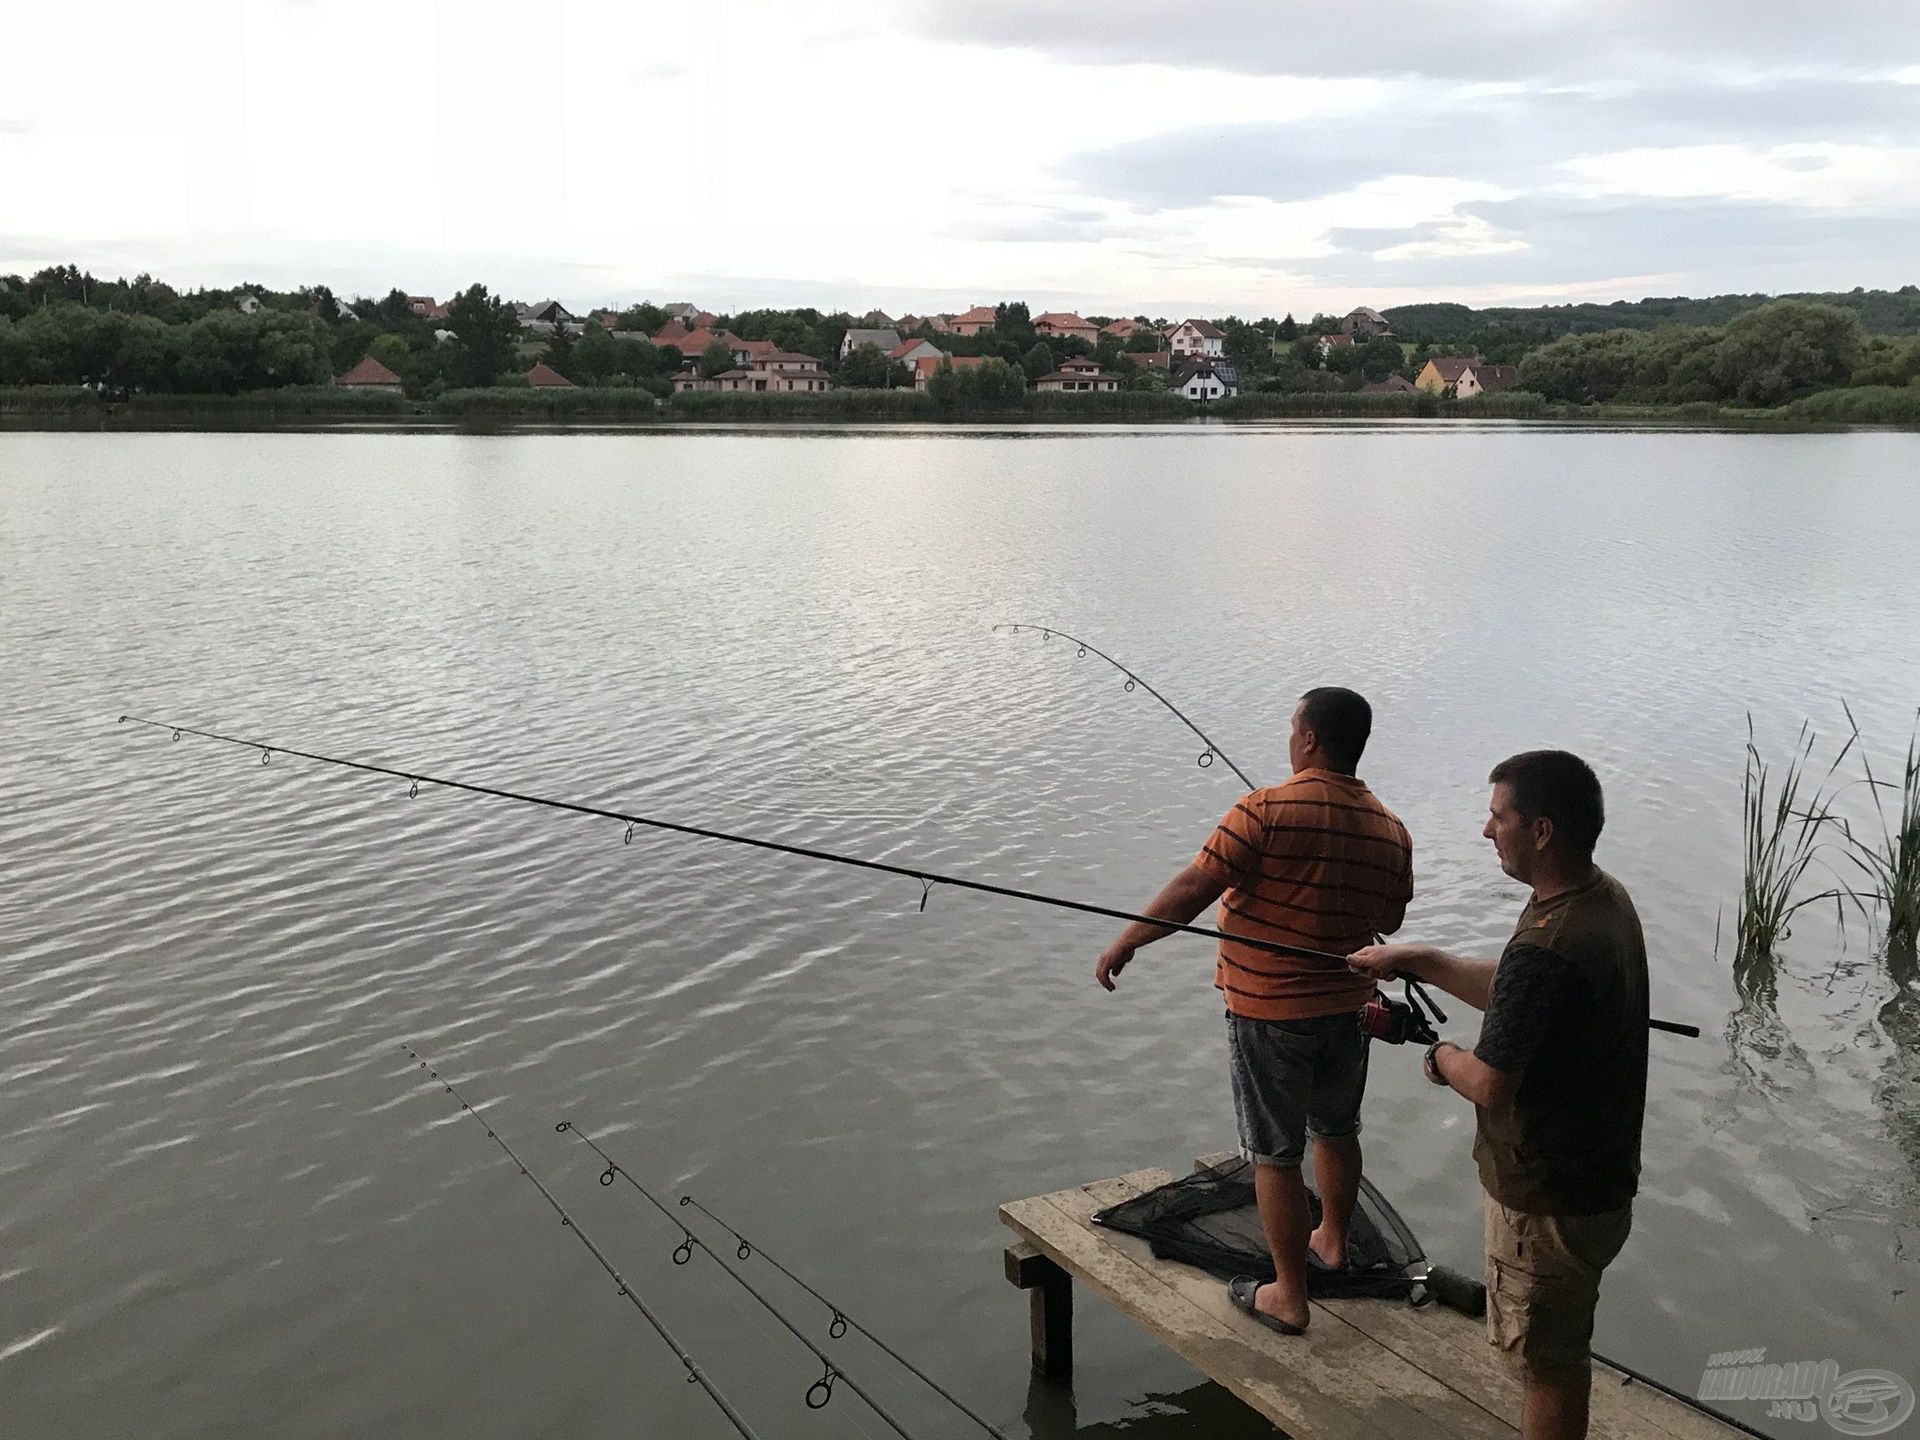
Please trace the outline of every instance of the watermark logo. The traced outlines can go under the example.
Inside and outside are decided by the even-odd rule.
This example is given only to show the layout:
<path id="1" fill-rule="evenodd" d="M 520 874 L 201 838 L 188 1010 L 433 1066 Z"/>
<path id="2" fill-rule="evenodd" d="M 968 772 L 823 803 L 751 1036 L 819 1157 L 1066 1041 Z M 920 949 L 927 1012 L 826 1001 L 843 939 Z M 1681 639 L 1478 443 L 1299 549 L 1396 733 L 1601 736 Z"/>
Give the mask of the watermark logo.
<path id="1" fill-rule="evenodd" d="M 1763 1348 L 1722 1352 L 1709 1356 L 1697 1395 L 1704 1401 L 1768 1402 L 1767 1418 L 1813 1421 L 1822 1417 L 1833 1430 L 1845 1436 L 1879 1436 L 1893 1431 L 1914 1414 L 1916 1400 L 1915 1388 L 1906 1379 L 1887 1370 L 1865 1369 L 1842 1373 L 1834 1359 L 1768 1363 Z"/>

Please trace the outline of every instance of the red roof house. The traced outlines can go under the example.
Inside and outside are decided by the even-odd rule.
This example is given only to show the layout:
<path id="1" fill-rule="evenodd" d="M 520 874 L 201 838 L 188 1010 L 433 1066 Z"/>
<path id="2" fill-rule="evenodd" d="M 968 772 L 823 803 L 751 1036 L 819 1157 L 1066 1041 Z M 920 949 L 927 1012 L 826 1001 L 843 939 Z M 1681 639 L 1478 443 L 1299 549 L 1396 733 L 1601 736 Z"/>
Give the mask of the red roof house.
<path id="1" fill-rule="evenodd" d="M 559 372 L 543 362 L 538 362 L 527 373 L 527 378 L 531 386 L 538 388 L 574 388 L 573 383 Z"/>
<path id="2" fill-rule="evenodd" d="M 399 389 L 403 383 L 400 377 L 369 354 L 349 370 L 335 379 L 334 385 L 344 388 Z"/>

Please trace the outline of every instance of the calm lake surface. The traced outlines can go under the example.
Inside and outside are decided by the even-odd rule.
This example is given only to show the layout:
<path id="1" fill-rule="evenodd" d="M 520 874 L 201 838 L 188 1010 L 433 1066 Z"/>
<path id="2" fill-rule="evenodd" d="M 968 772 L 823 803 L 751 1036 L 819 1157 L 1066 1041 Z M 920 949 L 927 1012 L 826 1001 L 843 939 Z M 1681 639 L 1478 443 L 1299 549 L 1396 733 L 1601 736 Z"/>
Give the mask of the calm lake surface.
<path id="1" fill-rule="evenodd" d="M 1655 1038 L 1643 1184 L 1631 1243 L 1605 1282 L 1596 1347 L 1689 1392 L 1714 1350 L 1920 1374 L 1920 1047 L 1920 1029 L 1859 922 L 1803 911 L 1772 1006 L 1739 1004 L 1715 926 L 1737 894 L 1745 714 L 1775 760 L 1811 719 L 1823 768 L 1851 703 L 1876 766 L 1897 771 L 1920 699 L 1920 436 L 1590 432 L 1411 424 L 1226 430 L 576 435 L 0 434 L 0 700 L 7 717 L 0 865 L 0 1433 L 28 1437 L 722 1435 L 727 1425 L 534 1191 L 398 1047 L 410 1039 L 487 1114 L 764 1435 L 881 1433 L 851 1392 L 806 1411 L 818 1365 L 702 1258 L 675 1267 L 677 1233 L 554 1124 L 572 1118 L 663 1195 L 690 1192 L 1015 1434 L 1258 1435 L 1262 1423 L 1096 1300 L 1081 1300 L 1073 1399 L 1028 1383 L 1026 1301 L 1002 1279 L 1000 1202 L 1225 1147 L 1233 1128 L 1209 945 L 1177 936 L 1146 951 L 1109 996 L 1090 977 L 1108 922 L 945 889 L 828 866 L 461 795 L 114 723 L 123 713 L 1135 908 L 1190 857 L 1240 788 L 1171 717 L 1090 656 L 991 624 L 1046 621 L 1083 635 L 1141 671 L 1261 781 L 1284 776 L 1287 713 L 1310 684 L 1352 684 L 1378 716 L 1363 774 L 1414 832 L 1418 891 L 1404 936 L 1495 954 L 1523 900 L 1479 836 L 1491 763 L 1544 743 L 1586 754 L 1609 788 L 1600 860 L 1634 892 L 1651 941 L 1655 1013 L 1701 1024 L 1705 1039 Z M 1420 1079 L 1417 1051 L 1379 1049 L 1366 1106 L 1366 1167 L 1440 1261 L 1477 1270 L 1481 1230 L 1467 1106 Z M 844 1358 L 920 1435 L 979 1433 L 851 1341 Z M 1738 1416 L 1780 1435 L 1813 1433 L 1749 1403 Z"/>

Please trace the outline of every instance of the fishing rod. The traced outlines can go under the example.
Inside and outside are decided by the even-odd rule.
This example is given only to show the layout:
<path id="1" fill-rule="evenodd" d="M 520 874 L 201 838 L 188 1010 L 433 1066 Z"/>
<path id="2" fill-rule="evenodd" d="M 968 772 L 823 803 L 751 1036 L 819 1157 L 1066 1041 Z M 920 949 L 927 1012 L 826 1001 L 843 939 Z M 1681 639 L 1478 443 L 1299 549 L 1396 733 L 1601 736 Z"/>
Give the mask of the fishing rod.
<path id="1" fill-rule="evenodd" d="M 698 1364 L 543 1183 L 450 1082 L 446 1080 L 404 1040 L 401 1045 L 423 1070 L 444 1087 L 466 1113 L 471 1115 L 559 1215 L 563 1226 L 575 1234 L 619 1287 L 618 1294 L 630 1301 L 686 1367 L 689 1380 L 698 1383 L 725 1415 L 739 1434 L 749 1440 L 758 1440 L 756 1434 L 708 1377 Z"/>
<path id="2" fill-rule="evenodd" d="M 1151 926 L 1167 932 L 1181 932 L 1215 940 L 1229 940 L 1254 949 L 1345 966 L 1347 958 L 1328 952 L 1253 937 L 1231 936 L 1216 929 L 957 876 L 650 817 L 281 746 L 130 715 L 120 715 L 120 720 L 170 732 L 174 740 L 190 735 L 258 752 L 263 766 L 278 754 L 406 781 L 410 799 L 425 785 L 625 823 L 625 842 L 630 844 L 638 828 L 655 829 L 905 877 L 922 883 L 920 910 L 924 911 L 933 886 L 941 885 Z"/>
<path id="3" fill-rule="evenodd" d="M 599 1182 L 609 1187 L 616 1175 L 623 1179 L 681 1231 L 684 1239 L 671 1255 L 675 1264 L 687 1264 L 695 1247 L 704 1250 L 827 1366 L 827 1374 L 808 1391 L 808 1406 L 819 1409 L 830 1398 L 833 1378 L 842 1378 L 900 1434 L 907 1433 L 858 1386 L 850 1375 L 810 1342 L 784 1315 L 715 1251 L 690 1230 L 663 1202 L 616 1160 L 592 1136 L 567 1119 L 555 1125 L 559 1133 L 571 1133 L 588 1146 L 606 1165 Z M 1004 1434 L 865 1327 L 763 1250 L 757 1250 L 762 1258 L 831 1311 L 828 1336 L 840 1340 L 852 1327 L 997 1440 L 1006 1440 Z M 680 1207 L 691 1206 L 730 1234 L 736 1242 L 736 1258 L 745 1262 L 758 1248 L 689 1195 L 682 1195 L 677 1202 Z M 818 1406 L 811 1398 L 816 1391 L 824 1391 Z"/>
<path id="4" fill-rule="evenodd" d="M 1176 707 L 1143 679 L 1104 651 L 1056 627 L 1035 625 L 1030 622 L 1008 623 L 991 626 L 994 631 L 1006 628 L 1017 634 L 1021 629 L 1038 630 L 1046 640 L 1057 634 L 1079 647 L 1079 654 L 1094 653 L 1128 677 L 1125 689 L 1131 691 L 1136 684 L 1144 688 L 1209 746 L 1199 758 L 1199 766 L 1207 768 L 1216 754 L 1250 790 L 1260 788 L 1202 731 Z M 1689 1038 L 1699 1038 L 1701 1031 L 1697 1026 L 1650 1017 L 1647 1025 L 1650 1029 Z M 1413 1001 L 1415 990 L 1438 1020 L 1445 1024 L 1446 1017 L 1419 982 L 1401 974 L 1409 989 L 1409 1006 Z M 1289 949 L 1282 952 L 1298 956 L 1324 953 Z M 1257 945 L 1261 943 L 1242 937 L 1234 937 L 1239 943 Z"/>
<path id="5" fill-rule="evenodd" d="M 1207 749 L 1197 759 L 1200 768 L 1208 768 L 1216 756 L 1239 778 L 1249 791 L 1260 788 L 1210 737 L 1154 687 L 1116 659 L 1092 644 L 1055 627 L 1035 625 L 1030 622 L 1004 622 L 992 626 L 994 632 L 1004 628 L 1016 634 L 1024 629 L 1038 631 L 1044 640 L 1050 640 L 1056 634 L 1076 645 L 1079 658 L 1091 652 L 1127 677 L 1123 689 L 1131 693 L 1137 686 L 1152 696 L 1207 745 Z"/>
<path id="6" fill-rule="evenodd" d="M 630 843 L 637 828 L 650 828 L 910 878 L 923 884 L 919 910 L 924 911 L 933 886 L 937 884 L 1155 927 L 1169 933 L 1180 932 L 1215 940 L 1228 940 L 1261 951 L 1345 966 L 1348 958 L 1330 952 L 1248 936 L 1231 936 L 1220 930 L 973 879 L 681 823 L 354 760 L 123 714 L 118 720 L 169 731 L 175 741 L 187 734 L 259 752 L 262 766 L 269 765 L 274 753 L 407 781 L 409 798 L 418 797 L 420 784 L 626 823 L 625 843 Z M 1698 1038 L 1699 1028 L 1653 1019 L 1650 1028 Z M 1426 1002 L 1445 1020 L 1429 996 Z"/>

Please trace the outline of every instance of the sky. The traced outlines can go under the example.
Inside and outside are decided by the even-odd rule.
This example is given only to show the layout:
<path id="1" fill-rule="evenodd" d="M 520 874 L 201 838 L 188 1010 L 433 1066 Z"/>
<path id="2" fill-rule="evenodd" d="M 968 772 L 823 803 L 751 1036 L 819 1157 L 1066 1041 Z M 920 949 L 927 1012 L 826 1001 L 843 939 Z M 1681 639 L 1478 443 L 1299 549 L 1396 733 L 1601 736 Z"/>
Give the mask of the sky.
<path id="1" fill-rule="evenodd" d="M 1534 0 L 1454 6 L 1351 0 L 547 0 L 536 6 L 484 0 L 98 0 L 85 11 L 24 0 L 0 15 L 0 275 L 68 261 L 108 276 L 148 272 L 179 286 L 328 284 L 341 294 L 450 293 L 477 280 L 517 300 L 557 297 L 573 308 L 688 299 L 718 312 L 765 305 L 929 312 L 1009 299 L 1090 314 L 1306 315 L 1435 299 L 1480 305 L 1906 285 L 1920 281 L 1920 7 L 1914 0 Z"/>

